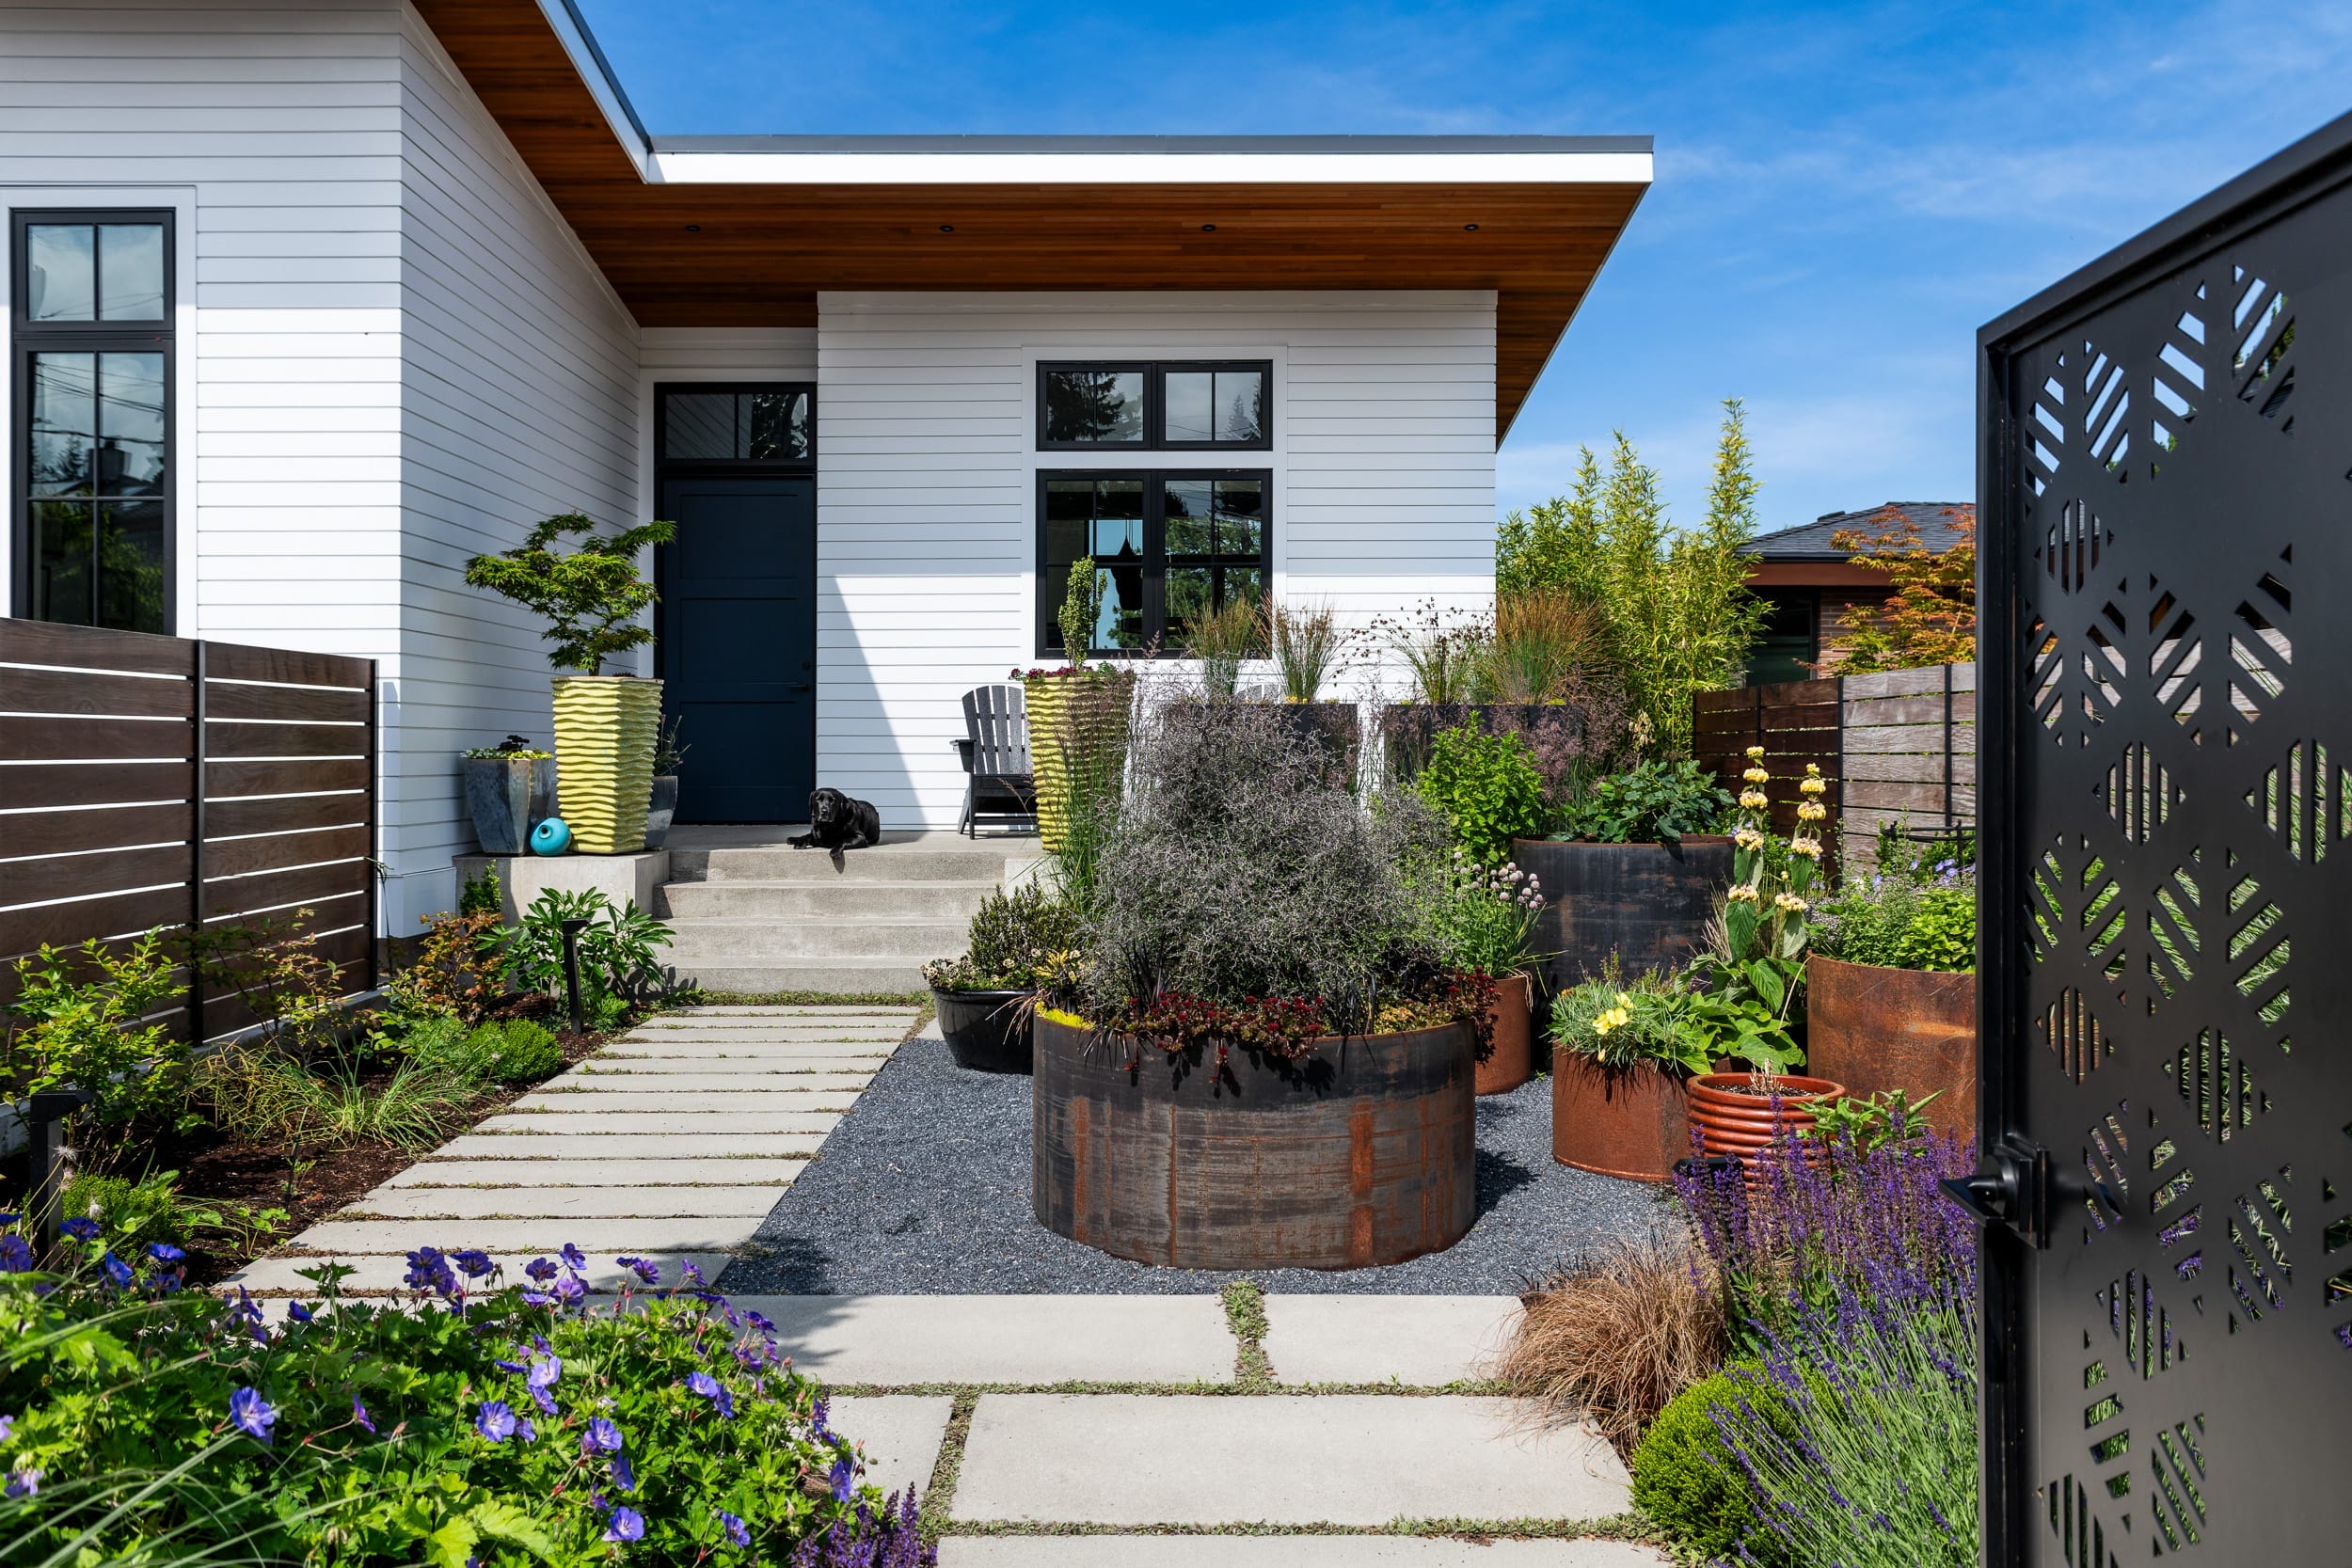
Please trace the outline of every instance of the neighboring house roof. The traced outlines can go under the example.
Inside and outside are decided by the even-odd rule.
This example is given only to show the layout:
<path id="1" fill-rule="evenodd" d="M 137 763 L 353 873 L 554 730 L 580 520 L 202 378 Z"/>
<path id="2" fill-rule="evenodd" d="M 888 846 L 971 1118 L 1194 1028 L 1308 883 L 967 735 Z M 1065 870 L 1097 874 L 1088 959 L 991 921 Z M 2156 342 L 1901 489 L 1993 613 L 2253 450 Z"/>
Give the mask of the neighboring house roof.
<path id="1" fill-rule="evenodd" d="M 1826 514 L 1815 521 L 1763 534 L 1741 546 L 1741 552 L 1772 562 L 1846 562 L 1857 552 L 1836 545 L 1834 536 L 1846 531 L 1870 536 L 1899 526 L 1901 519 L 1908 519 L 1917 531 L 1925 548 L 1937 554 L 1956 544 L 1961 536 L 1953 523 L 1974 517 L 1973 502 L 1889 502 L 1858 511 Z"/>
<path id="2" fill-rule="evenodd" d="M 1496 293 L 1496 436 L 1506 432 L 1648 185 L 1653 163 L 1648 137 L 1466 136 L 650 136 L 571 0 L 419 0 L 419 10 L 642 325 L 813 326 L 819 291 L 1411 289 Z"/>

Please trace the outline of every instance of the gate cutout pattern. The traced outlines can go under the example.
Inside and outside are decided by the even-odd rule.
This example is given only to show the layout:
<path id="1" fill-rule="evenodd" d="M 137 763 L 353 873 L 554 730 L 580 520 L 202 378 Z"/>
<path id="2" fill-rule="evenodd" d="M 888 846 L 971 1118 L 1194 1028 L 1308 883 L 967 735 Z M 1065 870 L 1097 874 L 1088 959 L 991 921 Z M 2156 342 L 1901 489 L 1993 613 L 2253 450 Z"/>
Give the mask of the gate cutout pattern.
<path id="1" fill-rule="evenodd" d="M 2042 1250 L 1996 1224 L 1985 1237 L 1987 1563 L 2095 1568 L 2179 1557 L 2216 1564 L 2352 1562 L 2352 1504 L 2335 1473 L 2352 1433 L 2352 965 L 2337 953 L 2352 895 L 2352 119 L 2348 118 L 1985 330 L 1980 463 L 1983 552 L 1984 1138 L 2046 1148 L 2058 1176 Z"/>

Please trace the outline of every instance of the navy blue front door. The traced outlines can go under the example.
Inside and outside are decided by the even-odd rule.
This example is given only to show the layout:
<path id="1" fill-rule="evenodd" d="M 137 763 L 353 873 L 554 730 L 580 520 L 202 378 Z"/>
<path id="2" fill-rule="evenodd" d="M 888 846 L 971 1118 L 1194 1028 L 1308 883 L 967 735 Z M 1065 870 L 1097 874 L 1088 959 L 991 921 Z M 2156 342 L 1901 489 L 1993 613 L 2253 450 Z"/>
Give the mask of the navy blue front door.
<path id="1" fill-rule="evenodd" d="M 679 738 L 691 749 L 682 767 L 677 821 L 692 823 L 764 823 L 803 821 L 815 782 L 816 546 L 814 480 L 807 478 L 714 478 L 669 479 L 662 483 L 660 515 L 676 522 L 676 540 L 662 549 L 660 673 L 666 684 L 665 706 L 679 721 Z"/>

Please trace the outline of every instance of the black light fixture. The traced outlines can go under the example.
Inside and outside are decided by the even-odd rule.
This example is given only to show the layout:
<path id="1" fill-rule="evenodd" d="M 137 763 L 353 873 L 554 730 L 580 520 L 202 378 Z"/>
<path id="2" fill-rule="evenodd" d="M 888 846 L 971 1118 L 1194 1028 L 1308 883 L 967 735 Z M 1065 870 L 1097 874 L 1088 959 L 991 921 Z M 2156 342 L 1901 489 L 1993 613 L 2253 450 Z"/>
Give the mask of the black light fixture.
<path id="1" fill-rule="evenodd" d="M 1205 223 L 1200 226 L 1202 232 L 1212 232 L 1216 231 L 1217 226 L 1214 223 Z"/>
<path id="2" fill-rule="evenodd" d="M 1464 224 L 1464 231 L 1474 232 L 1479 230 L 1480 225 L 1474 222 Z"/>
<path id="3" fill-rule="evenodd" d="M 572 1033 L 584 1033 L 585 1022 L 579 966 L 578 944 L 580 937 L 591 922 L 585 918 L 566 918 L 560 922 L 564 958 L 564 978 Z"/>
<path id="4" fill-rule="evenodd" d="M 941 224 L 938 230 L 943 233 L 951 233 L 955 231 L 955 226 L 951 224 Z"/>

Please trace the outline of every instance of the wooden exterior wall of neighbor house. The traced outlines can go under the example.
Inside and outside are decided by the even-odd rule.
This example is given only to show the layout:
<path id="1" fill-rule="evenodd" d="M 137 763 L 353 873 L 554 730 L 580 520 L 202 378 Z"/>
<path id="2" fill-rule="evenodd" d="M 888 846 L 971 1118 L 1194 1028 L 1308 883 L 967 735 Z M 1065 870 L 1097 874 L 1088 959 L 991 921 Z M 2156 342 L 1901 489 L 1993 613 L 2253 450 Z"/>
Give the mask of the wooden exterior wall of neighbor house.
<path id="1" fill-rule="evenodd" d="M 1843 864 L 1870 864 L 1879 828 L 1887 822 L 1909 833 L 1974 826 L 1976 819 L 1976 666 L 1972 662 L 1700 693 L 1694 700 L 1695 753 L 1732 788 L 1738 789 L 1748 746 L 1762 745 L 1767 752 L 1773 823 L 1784 833 L 1796 826 L 1797 783 L 1807 762 L 1818 763 L 1831 784 L 1829 823 Z"/>
<path id="2" fill-rule="evenodd" d="M 0 1003 L 16 995 L 11 959 L 41 947 L 132 937 L 161 927 L 183 956 L 187 932 L 258 926 L 282 930 L 304 909 L 320 953 L 338 964 L 346 992 L 375 984 L 377 678 L 373 660 L 0 618 Z M 206 1038 L 256 1022 L 243 999 L 192 979 L 189 997 L 166 1019 L 183 1036 L 199 1023 Z"/>
<path id="3" fill-rule="evenodd" d="M 1274 590 L 1294 601 L 1327 601 L 1354 626 L 1425 599 L 1474 609 L 1492 599 L 1494 301 L 1490 293 L 1435 292 L 823 295 L 818 340 L 818 753 L 822 780 L 877 802 L 888 826 L 953 827 L 961 809 L 963 778 L 948 741 L 963 733 L 960 699 L 971 687 L 1037 664 L 1037 473 L 1042 468 L 1271 469 Z M 1125 358 L 1273 361 L 1270 451 L 1039 451 L 1034 429 L 1039 360 Z"/>

